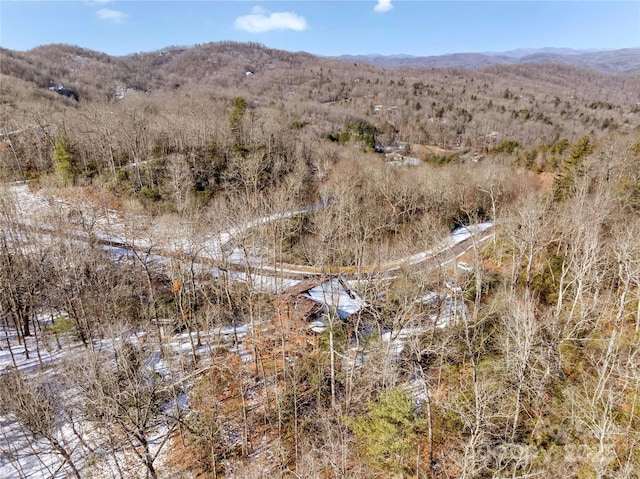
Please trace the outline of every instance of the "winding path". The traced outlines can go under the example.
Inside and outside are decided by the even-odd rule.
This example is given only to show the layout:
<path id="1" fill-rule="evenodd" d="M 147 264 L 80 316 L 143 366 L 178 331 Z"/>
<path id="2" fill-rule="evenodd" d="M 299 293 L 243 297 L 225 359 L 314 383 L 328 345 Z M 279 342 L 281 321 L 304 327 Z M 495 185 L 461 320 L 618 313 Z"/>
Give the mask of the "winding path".
<path id="1" fill-rule="evenodd" d="M 117 256 L 130 256 L 133 252 L 145 254 L 145 260 L 168 265 L 172 260 L 187 252 L 199 269 L 208 271 L 217 276 L 226 275 L 230 280 L 247 282 L 257 289 L 274 292 L 293 286 L 305 278 L 327 274 L 338 274 L 353 279 L 357 273 L 356 267 L 335 267 L 328 270 L 312 266 L 283 263 L 270 264 L 262 257 L 234 245 L 234 240 L 243 236 L 250 230 L 280 219 L 288 218 L 322 208 L 318 205 L 304 207 L 253 219 L 239 226 L 192 244 L 184 241 L 188 232 L 174 231 L 172 236 L 161 244 L 139 235 L 133 236 L 127 232 L 126 221 L 116 212 L 111 210 L 97 211 L 95 207 L 80 203 L 75 204 L 57 197 L 46 198 L 41 191 L 32 191 L 26 182 L 5 185 L 5 189 L 13 199 L 15 221 L 24 229 L 35 229 L 42 237 L 58 235 L 60 231 L 47 222 L 52 213 L 57 210 L 58 216 L 85 215 L 90 222 L 91 232 L 73 227 L 65 230 L 64 235 L 71 240 L 99 244 L 107 251 Z M 376 274 L 383 279 L 392 279 L 401 269 L 435 268 L 451 262 L 478 243 L 493 236 L 494 222 L 486 222 L 456 229 L 451 235 L 433 248 L 391 261 L 375 265 L 363 265 L 359 273 Z"/>

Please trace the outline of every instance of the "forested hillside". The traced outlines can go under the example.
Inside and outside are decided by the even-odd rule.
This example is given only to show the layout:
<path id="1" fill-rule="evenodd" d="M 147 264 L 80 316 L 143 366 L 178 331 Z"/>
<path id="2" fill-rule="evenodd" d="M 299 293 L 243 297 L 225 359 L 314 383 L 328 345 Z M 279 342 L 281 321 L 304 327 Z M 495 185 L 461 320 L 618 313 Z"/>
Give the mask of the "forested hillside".
<path id="1" fill-rule="evenodd" d="M 0 477 L 159 477 L 460 478 L 519 477 L 634 478 L 640 469 L 640 74 L 610 74 L 554 64 L 499 65 L 477 69 L 388 69 L 269 49 L 260 45 L 224 42 L 116 57 L 67 45 L 48 45 L 26 52 L 0 50 L 0 222 Z"/>

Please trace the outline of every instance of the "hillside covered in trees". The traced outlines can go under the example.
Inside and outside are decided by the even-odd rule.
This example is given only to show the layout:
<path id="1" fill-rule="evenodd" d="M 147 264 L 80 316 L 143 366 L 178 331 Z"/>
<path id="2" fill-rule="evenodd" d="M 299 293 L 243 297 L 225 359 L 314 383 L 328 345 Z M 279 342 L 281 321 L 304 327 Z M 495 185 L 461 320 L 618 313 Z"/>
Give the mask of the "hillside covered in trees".
<path id="1" fill-rule="evenodd" d="M 390 69 L 269 49 L 260 45 L 224 42 L 116 57 L 67 45 L 50 45 L 23 52 L 0 49 L 0 222 L 0 477 L 169 477 L 450 478 L 519 477 L 634 478 L 640 467 L 640 73 L 610 74 L 558 64 L 493 65 L 475 70 L 402 68 Z"/>

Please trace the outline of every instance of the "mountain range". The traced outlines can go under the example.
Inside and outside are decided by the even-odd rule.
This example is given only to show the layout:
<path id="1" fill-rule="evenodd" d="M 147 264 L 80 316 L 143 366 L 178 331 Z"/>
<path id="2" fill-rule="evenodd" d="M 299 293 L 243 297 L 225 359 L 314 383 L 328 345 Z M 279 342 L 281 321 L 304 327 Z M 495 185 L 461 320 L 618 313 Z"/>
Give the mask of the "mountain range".
<path id="1" fill-rule="evenodd" d="M 431 98 L 430 106 L 436 96 L 454 95 L 444 105 L 451 112 L 454 104 L 461 106 L 466 95 L 474 103 L 481 96 L 494 102 L 508 90 L 530 95 L 538 100 L 552 94 L 560 98 L 579 99 L 585 105 L 595 102 L 635 105 L 640 99 L 640 49 L 590 52 L 547 49 L 537 51 L 525 50 L 497 53 L 463 53 L 434 57 L 412 57 L 408 55 L 383 56 L 379 55 L 343 56 L 338 59 L 272 49 L 256 43 L 218 42 L 185 47 L 168 47 L 161 50 L 121 56 L 112 56 L 77 46 L 60 44 L 44 45 L 25 52 L 0 48 L 0 69 L 3 85 L 27 85 L 39 92 L 49 90 L 73 99 L 119 99 L 132 92 L 164 92 L 168 95 L 197 90 L 223 92 L 231 98 L 240 94 L 256 101 L 311 101 L 323 104 L 363 98 L 365 111 L 371 108 L 371 102 L 393 104 L 402 95 L 411 95 L 401 101 L 406 107 L 409 97 L 414 103 L 422 93 Z M 479 109 L 480 104 L 468 104 L 468 111 Z M 481 81 L 472 92 L 469 82 Z M 491 92 L 482 90 L 486 85 L 492 85 Z"/>
<path id="2" fill-rule="evenodd" d="M 479 68 L 490 65 L 499 65 L 537 63 L 550 63 L 570 65 L 607 73 L 633 73 L 640 72 L 640 48 L 630 48 L 614 50 L 576 50 L 565 48 L 553 48 L 547 47 L 539 49 L 519 49 L 503 52 L 463 53 L 457 53 L 434 56 L 391 55 L 387 56 L 378 54 L 360 55 L 345 55 L 330 57 L 338 60 L 352 62 L 361 62 L 385 68 L 409 67 L 422 68 Z"/>

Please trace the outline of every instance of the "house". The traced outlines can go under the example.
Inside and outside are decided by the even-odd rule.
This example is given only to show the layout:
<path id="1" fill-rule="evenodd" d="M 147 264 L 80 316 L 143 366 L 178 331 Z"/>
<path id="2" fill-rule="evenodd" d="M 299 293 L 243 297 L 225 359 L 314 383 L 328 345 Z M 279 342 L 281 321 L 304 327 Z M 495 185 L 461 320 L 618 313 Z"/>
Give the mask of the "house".
<path id="1" fill-rule="evenodd" d="M 418 158 L 404 156 L 396 151 L 391 153 L 385 153 L 385 158 L 388 165 L 393 166 L 420 166 L 423 162 Z"/>
<path id="2" fill-rule="evenodd" d="M 328 314 L 336 314 L 340 319 L 345 320 L 364 309 L 367 305 L 350 287 L 342 278 L 338 277 L 327 278 L 325 277 L 299 283 L 277 295 L 274 300 L 275 318 L 276 327 L 283 328 L 288 331 L 307 331 L 320 332 L 324 331 L 324 317 Z"/>
<path id="3" fill-rule="evenodd" d="M 288 331 L 297 329 L 306 328 L 306 321 L 312 321 L 320 316 L 322 312 L 322 305 L 314 301 L 304 294 L 321 283 L 318 279 L 310 281 L 304 281 L 286 290 L 274 297 L 275 322 L 277 327 L 283 327 Z"/>
<path id="4" fill-rule="evenodd" d="M 57 92 L 59 94 L 72 99 L 79 102 L 79 96 L 77 91 L 62 85 L 54 85 L 48 87 L 49 90 Z"/>

